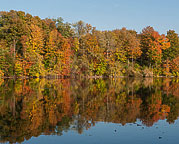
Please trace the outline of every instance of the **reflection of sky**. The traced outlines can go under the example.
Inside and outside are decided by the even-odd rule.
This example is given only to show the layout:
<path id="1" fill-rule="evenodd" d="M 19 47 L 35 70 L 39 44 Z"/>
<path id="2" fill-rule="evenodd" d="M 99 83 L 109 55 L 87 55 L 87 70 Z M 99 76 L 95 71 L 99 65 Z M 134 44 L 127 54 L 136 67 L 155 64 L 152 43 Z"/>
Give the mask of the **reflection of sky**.
<path id="1" fill-rule="evenodd" d="M 37 138 L 33 138 L 30 140 L 24 143 L 32 144 L 36 143 L 41 144 L 58 144 L 56 143 L 65 144 L 151 144 L 155 143 L 160 144 L 175 144 L 179 143 L 179 120 L 176 121 L 175 124 L 171 124 L 169 125 L 166 121 L 162 120 L 160 120 L 151 127 L 146 127 L 142 125 L 140 121 L 138 121 L 134 124 L 127 124 L 124 126 L 119 125 L 121 124 L 105 123 L 101 122 L 97 123 L 96 124 L 95 126 L 90 128 L 89 130 L 85 130 L 81 135 L 74 131 L 64 132 L 62 136 L 40 136 Z"/>
<path id="2" fill-rule="evenodd" d="M 179 0 L 31 0 L 27 1 L 23 0 L 0 0 L 0 10 L 11 10 L 9 9 L 22 10 L 31 13 L 31 14 L 40 16 L 42 18 L 50 17 L 50 18 L 62 16 L 66 21 L 71 22 L 75 22 L 79 20 L 82 20 L 91 24 L 99 29 L 112 29 L 126 27 L 130 29 L 134 29 L 140 32 L 144 27 L 149 25 L 152 26 L 161 33 L 166 33 L 167 30 L 171 29 L 175 29 L 178 34 L 179 32 L 179 8 L 178 10 Z"/>

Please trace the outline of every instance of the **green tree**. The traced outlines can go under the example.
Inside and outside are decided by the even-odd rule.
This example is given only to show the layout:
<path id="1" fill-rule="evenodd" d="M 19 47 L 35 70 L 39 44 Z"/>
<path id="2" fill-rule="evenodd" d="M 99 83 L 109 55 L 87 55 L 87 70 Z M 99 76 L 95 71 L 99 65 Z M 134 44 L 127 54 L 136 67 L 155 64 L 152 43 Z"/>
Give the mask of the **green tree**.
<path id="1" fill-rule="evenodd" d="M 173 30 L 169 30 L 167 33 L 167 36 L 166 36 L 168 39 L 170 43 L 170 47 L 167 49 L 163 51 L 163 57 L 166 61 L 167 59 L 171 60 L 177 57 L 178 55 L 179 57 L 179 37 L 177 33 Z"/>

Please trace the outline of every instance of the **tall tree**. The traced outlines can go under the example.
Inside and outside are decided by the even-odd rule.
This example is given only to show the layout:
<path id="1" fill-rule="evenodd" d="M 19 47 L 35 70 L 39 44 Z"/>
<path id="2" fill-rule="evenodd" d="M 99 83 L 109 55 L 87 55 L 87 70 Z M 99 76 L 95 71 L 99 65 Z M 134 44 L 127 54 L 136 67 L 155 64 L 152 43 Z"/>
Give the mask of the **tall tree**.
<path id="1" fill-rule="evenodd" d="M 151 27 L 148 27 L 144 28 L 140 36 L 141 36 L 141 46 L 143 53 L 141 58 L 141 62 L 145 65 L 151 66 L 155 66 L 157 67 L 160 63 L 161 65 L 162 59 L 162 54 L 163 50 L 164 50 L 170 47 L 170 43 L 168 39 L 168 38 L 165 37 L 165 35 L 161 35 Z"/>
<path id="2" fill-rule="evenodd" d="M 166 60 L 167 59 L 171 60 L 175 58 L 177 56 L 179 56 L 179 37 L 177 33 L 173 30 L 169 30 L 167 33 L 167 36 L 166 36 L 168 39 L 170 43 L 170 47 L 167 49 L 163 51 L 163 58 Z"/>

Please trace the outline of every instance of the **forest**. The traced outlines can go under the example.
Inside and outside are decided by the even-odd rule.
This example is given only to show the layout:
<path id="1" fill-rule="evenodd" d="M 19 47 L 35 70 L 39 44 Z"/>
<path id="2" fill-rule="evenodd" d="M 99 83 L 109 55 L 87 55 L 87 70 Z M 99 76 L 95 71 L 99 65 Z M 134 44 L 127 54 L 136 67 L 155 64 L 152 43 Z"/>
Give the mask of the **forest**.
<path id="1" fill-rule="evenodd" d="M 125 28 L 108 31 L 100 31 L 91 25 L 82 21 L 77 22 L 72 24 L 64 21 L 61 17 L 55 19 L 45 18 L 47 19 L 42 19 L 37 16 L 33 16 L 22 11 L 12 10 L 8 12 L 4 11 L 0 11 L 0 77 L 26 77 L 24 78 L 33 77 L 58 77 L 62 78 L 67 77 L 118 77 L 122 76 L 141 77 L 153 77 L 164 76 L 169 77 L 173 76 L 175 77 L 179 76 L 179 35 L 173 30 L 168 30 L 166 34 L 161 34 L 152 27 L 148 26 L 143 29 L 141 33 L 137 33 L 135 30 L 129 30 Z"/>

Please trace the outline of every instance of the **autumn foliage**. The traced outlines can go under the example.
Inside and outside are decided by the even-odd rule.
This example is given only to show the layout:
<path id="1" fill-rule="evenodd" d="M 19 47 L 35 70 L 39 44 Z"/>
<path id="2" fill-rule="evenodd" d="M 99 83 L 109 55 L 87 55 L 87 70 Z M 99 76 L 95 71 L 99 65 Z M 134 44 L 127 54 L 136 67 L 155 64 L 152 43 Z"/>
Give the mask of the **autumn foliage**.
<path id="1" fill-rule="evenodd" d="M 42 19 L 37 16 L 33 16 L 24 12 L 11 10 L 10 12 L 0 11 L 0 18 L 0 77 L 47 77 L 51 76 L 56 77 L 75 77 L 79 76 L 85 77 L 102 76 L 107 77 L 130 76 L 179 76 L 178 66 L 179 48 L 179 41 L 178 34 L 173 30 L 168 30 L 167 35 L 161 34 L 149 26 L 143 29 L 139 35 L 135 30 L 128 30 L 125 28 L 108 31 L 100 31 L 90 25 L 80 21 L 74 24 L 65 23 L 62 18 L 52 19 Z"/>

